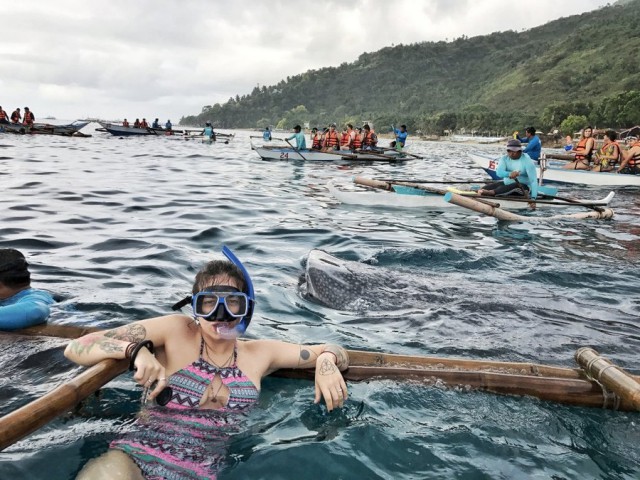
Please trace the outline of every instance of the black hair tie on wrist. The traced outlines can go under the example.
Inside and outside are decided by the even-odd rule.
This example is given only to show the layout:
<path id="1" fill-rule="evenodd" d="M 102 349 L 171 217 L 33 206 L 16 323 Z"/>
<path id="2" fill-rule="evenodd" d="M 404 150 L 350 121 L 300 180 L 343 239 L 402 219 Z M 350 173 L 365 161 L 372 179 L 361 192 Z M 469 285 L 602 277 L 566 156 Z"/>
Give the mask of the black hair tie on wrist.
<path id="1" fill-rule="evenodd" d="M 154 350 L 153 342 L 150 340 L 146 340 L 141 342 L 137 343 L 135 347 L 131 353 L 131 357 L 129 367 L 129 371 L 133 371 L 137 369 L 134 365 L 137 355 L 141 349 L 146 347 L 149 351 L 149 352 L 153 354 Z"/>

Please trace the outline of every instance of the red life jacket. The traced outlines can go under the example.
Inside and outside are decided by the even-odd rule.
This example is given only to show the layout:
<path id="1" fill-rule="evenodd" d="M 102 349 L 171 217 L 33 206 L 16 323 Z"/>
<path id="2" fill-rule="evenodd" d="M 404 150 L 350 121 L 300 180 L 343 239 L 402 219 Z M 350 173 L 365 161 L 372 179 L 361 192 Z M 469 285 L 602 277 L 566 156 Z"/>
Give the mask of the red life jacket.
<path id="1" fill-rule="evenodd" d="M 588 141 L 591 137 L 580 138 L 580 142 L 576 145 L 575 150 L 576 152 L 575 159 L 581 161 L 586 159 L 590 163 L 593 153 L 593 149 L 587 153 L 585 153 L 586 149 L 586 145 Z M 595 139 L 594 142 L 595 145 Z"/>
<path id="2" fill-rule="evenodd" d="M 124 120 L 126 121 L 123 121 L 123 127 L 128 127 L 130 126 L 128 121 Z"/>
<path id="3" fill-rule="evenodd" d="M 357 133 L 356 134 L 353 140 L 352 145 L 353 150 L 356 150 L 361 148 L 362 146 L 362 142 L 361 135 Z"/>
<path id="4" fill-rule="evenodd" d="M 364 136 L 363 143 L 366 146 L 375 146 L 377 143 L 377 138 L 374 132 L 370 131 Z"/>
<path id="5" fill-rule="evenodd" d="M 333 133 L 331 130 L 326 133 L 325 140 L 325 146 L 332 147 L 338 146 L 339 144 L 338 131 L 337 133 L 334 129 Z"/>
<path id="6" fill-rule="evenodd" d="M 627 164 L 628 166 L 633 168 L 634 167 L 640 166 L 640 153 L 635 153 L 629 160 Z M 631 145 L 630 148 L 639 147 L 640 147 L 640 141 L 637 141 Z"/>
<path id="7" fill-rule="evenodd" d="M 28 126 L 33 125 L 35 118 L 32 112 L 28 111 L 25 111 L 23 119 L 23 125 L 24 125 Z"/>
<path id="8" fill-rule="evenodd" d="M 350 142 L 350 137 L 349 132 L 343 132 L 341 138 L 340 145 L 343 146 L 348 146 Z"/>
<path id="9" fill-rule="evenodd" d="M 144 119 L 140 124 L 140 128 L 148 128 L 148 124 Z"/>
<path id="10" fill-rule="evenodd" d="M 7 118 L 7 114 L 5 110 L 0 109 L 0 120 L 6 120 Z"/>
<path id="11" fill-rule="evenodd" d="M 318 133 L 317 132 L 313 139 L 312 145 L 312 149 L 321 149 L 320 134 Z"/>

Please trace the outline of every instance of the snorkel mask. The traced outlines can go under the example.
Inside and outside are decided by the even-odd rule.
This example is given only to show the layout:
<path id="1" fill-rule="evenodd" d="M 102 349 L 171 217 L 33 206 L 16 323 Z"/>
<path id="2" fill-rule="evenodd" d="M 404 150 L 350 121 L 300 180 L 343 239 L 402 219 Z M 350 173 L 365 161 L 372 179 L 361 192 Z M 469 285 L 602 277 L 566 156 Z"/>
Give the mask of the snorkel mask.
<path id="1" fill-rule="evenodd" d="M 178 310 L 186 305 L 191 303 L 194 318 L 212 322 L 220 322 L 216 327 L 218 334 L 225 338 L 235 338 L 245 333 L 253 314 L 255 302 L 255 295 L 251 278 L 243 265 L 228 247 L 223 246 L 222 252 L 241 272 L 244 278 L 245 287 L 243 292 L 232 286 L 218 285 L 209 287 L 193 296 L 189 296 L 172 306 L 172 310 Z M 241 320 L 232 328 L 229 324 L 238 320 Z"/>

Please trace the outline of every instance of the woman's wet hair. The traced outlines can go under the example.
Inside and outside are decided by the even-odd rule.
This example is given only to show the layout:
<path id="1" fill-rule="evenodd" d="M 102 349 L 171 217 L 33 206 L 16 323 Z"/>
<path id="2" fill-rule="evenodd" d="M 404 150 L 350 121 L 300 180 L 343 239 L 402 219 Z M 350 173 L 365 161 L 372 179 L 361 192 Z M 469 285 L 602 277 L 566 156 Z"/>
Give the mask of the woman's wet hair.
<path id="1" fill-rule="evenodd" d="M 1 283 L 8 287 L 15 288 L 25 287 L 30 285 L 30 273 L 28 269 L 28 264 L 23 254 L 19 251 L 14 249 L 9 248 L 7 249 L 0 249 L 0 283 Z"/>
<path id="2" fill-rule="evenodd" d="M 239 268 L 231 262 L 224 260 L 212 260 L 205 265 L 196 275 L 191 293 L 195 294 L 203 290 L 207 287 L 211 285 L 211 282 L 214 277 L 227 277 L 236 280 L 242 291 L 245 291 L 246 285 L 243 274 Z"/>

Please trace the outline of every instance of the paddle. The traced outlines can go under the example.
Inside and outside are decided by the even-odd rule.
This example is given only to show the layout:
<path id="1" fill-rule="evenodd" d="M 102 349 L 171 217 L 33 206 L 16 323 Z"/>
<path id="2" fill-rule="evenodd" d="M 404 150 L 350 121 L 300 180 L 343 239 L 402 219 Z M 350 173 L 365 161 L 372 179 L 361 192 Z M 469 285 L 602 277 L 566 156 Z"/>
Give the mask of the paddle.
<path id="1" fill-rule="evenodd" d="M 286 143 L 290 145 L 289 146 L 301 156 L 304 161 L 307 161 L 307 158 L 302 154 L 300 150 L 296 148 L 290 143 L 288 139 L 285 139 Z"/>
<path id="2" fill-rule="evenodd" d="M 399 160 L 403 160 L 397 156 L 393 155 L 386 155 L 382 153 L 377 153 L 370 150 L 363 150 L 359 149 L 361 150 L 357 150 L 354 152 L 359 153 L 365 155 L 372 155 L 377 157 L 384 158 L 391 161 Z"/>

